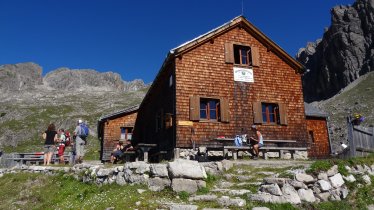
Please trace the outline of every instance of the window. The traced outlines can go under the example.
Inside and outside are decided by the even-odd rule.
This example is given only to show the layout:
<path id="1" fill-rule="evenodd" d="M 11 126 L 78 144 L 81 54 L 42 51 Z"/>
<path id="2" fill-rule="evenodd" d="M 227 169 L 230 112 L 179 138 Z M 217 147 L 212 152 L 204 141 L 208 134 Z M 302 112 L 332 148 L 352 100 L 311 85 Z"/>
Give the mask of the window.
<path id="1" fill-rule="evenodd" d="M 272 103 L 262 103 L 262 118 L 263 123 L 271 123 L 280 124 L 279 109 L 278 104 Z"/>
<path id="2" fill-rule="evenodd" d="M 133 127 L 121 127 L 121 135 L 120 139 L 123 140 L 131 140 L 132 138 Z"/>
<path id="3" fill-rule="evenodd" d="M 237 65 L 259 67 L 260 65 L 260 52 L 258 47 L 254 46 L 246 46 L 240 43 L 236 43 L 228 42 L 230 43 L 225 43 L 225 62 Z"/>
<path id="4" fill-rule="evenodd" d="M 195 96 L 191 96 L 190 99 L 190 120 L 193 121 L 211 121 L 228 122 L 230 121 L 229 102 L 227 98 L 218 98 L 220 97 L 215 98 Z"/>
<path id="5" fill-rule="evenodd" d="M 200 98 L 200 119 L 206 120 L 210 120 L 219 121 L 220 119 L 220 105 L 219 100 L 215 99 L 212 99 Z"/>
<path id="6" fill-rule="evenodd" d="M 287 104 L 282 103 L 254 102 L 252 103 L 253 111 L 253 115 L 254 123 L 257 124 L 261 124 L 282 125 L 286 125 L 288 124 L 287 117 L 288 119 L 287 108 Z"/>
<path id="7" fill-rule="evenodd" d="M 235 64 L 243 65 L 247 66 L 251 66 L 252 64 L 251 50 L 250 47 L 246 46 L 234 45 L 234 58 Z"/>

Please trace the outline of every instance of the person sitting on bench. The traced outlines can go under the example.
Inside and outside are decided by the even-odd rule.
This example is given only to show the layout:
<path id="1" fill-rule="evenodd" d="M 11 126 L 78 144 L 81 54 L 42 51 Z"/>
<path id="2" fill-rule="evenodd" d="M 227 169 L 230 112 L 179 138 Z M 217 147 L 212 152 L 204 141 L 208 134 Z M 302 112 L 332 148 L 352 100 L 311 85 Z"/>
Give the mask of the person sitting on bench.
<path id="1" fill-rule="evenodd" d="M 124 153 L 124 152 L 128 151 L 132 151 L 133 149 L 132 145 L 130 140 L 126 140 L 126 144 L 124 146 L 123 144 L 123 140 L 119 140 L 118 144 L 117 144 L 115 149 L 113 151 L 111 155 L 111 163 L 115 163 L 116 162 L 123 157 Z"/>
<path id="2" fill-rule="evenodd" d="M 115 148 L 111 154 L 111 163 L 115 163 L 115 162 L 123 157 L 124 146 L 123 145 L 123 140 L 119 140 L 119 141 Z"/>
<path id="3" fill-rule="evenodd" d="M 256 125 L 252 125 L 252 131 L 255 131 L 256 135 L 256 138 L 252 137 L 250 137 L 252 148 L 253 146 L 253 159 L 258 159 L 259 153 L 259 147 L 260 149 L 263 145 L 263 138 L 261 132 L 257 129 Z"/>

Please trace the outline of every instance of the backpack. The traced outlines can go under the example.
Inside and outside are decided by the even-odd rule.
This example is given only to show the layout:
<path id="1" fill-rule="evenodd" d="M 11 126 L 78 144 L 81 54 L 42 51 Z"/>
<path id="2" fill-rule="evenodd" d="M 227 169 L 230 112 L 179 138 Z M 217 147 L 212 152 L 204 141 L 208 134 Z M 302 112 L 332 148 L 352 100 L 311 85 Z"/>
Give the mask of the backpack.
<path id="1" fill-rule="evenodd" d="M 80 138 L 85 141 L 87 138 L 89 134 L 89 129 L 87 124 L 83 123 L 80 125 L 81 132 L 80 137 Z"/>
<path id="2" fill-rule="evenodd" d="M 237 134 L 234 140 L 235 146 L 242 146 L 242 138 L 238 135 Z"/>
<path id="3" fill-rule="evenodd" d="M 71 139 L 69 131 L 65 131 L 65 143 L 64 141 L 65 146 L 70 146 L 71 142 Z"/>

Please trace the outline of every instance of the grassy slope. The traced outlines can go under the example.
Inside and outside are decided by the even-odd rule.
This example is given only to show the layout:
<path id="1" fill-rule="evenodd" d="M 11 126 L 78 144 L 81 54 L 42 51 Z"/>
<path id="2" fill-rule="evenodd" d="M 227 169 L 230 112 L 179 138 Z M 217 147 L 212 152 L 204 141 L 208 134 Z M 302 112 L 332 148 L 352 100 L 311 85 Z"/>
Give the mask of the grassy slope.
<path id="1" fill-rule="evenodd" d="M 356 84 L 352 84 L 352 87 L 348 86 L 344 91 L 330 99 L 319 103 L 322 109 L 329 113 L 333 133 L 332 138 L 335 143 L 347 140 L 346 121 L 346 117 L 353 114 L 358 113 L 362 114 L 365 118 L 365 121 L 361 125 L 366 127 L 374 124 L 374 72 L 372 72 L 368 74 L 367 73 L 366 78 Z"/>
<path id="2" fill-rule="evenodd" d="M 49 105 L 29 104 L 22 102 L 10 105 L 0 103 L 3 107 L 1 113 L 9 114 L 10 113 L 21 113 L 19 118 L 0 121 L 0 136 L 4 136 L 6 132 L 12 135 L 17 135 L 22 140 L 16 145 L 9 145 L 2 147 L 3 151 L 7 153 L 14 152 L 18 152 L 41 151 L 43 147 L 43 141 L 40 134 L 45 130 L 47 125 L 52 122 L 58 127 L 69 125 L 63 128 L 74 131 L 74 124 L 77 118 L 86 120 L 89 124 L 94 133 L 96 133 L 97 120 L 103 115 L 111 113 L 140 103 L 144 94 L 146 93 L 147 89 L 131 93 L 114 94 L 116 95 L 109 94 L 96 96 L 82 97 L 75 95 L 67 97 L 63 99 L 53 99 L 55 103 L 45 103 Z M 99 156 L 98 150 L 100 150 L 100 146 L 98 138 L 94 136 L 90 136 L 87 147 L 86 159 L 98 160 Z"/>

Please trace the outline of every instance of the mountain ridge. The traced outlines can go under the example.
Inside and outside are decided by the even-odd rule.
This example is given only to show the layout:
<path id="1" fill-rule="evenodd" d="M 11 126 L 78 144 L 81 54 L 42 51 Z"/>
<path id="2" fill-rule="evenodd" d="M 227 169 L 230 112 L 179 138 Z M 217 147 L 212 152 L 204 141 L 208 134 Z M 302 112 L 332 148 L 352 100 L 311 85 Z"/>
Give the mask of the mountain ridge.
<path id="1" fill-rule="evenodd" d="M 361 76 L 374 70 L 374 65 L 374 0 L 358 0 L 351 6 L 346 6 L 340 5 L 331 9 L 331 26 L 326 29 L 322 38 L 314 42 L 309 42 L 305 48 L 301 48 L 295 58 L 304 65 L 309 71 L 303 75 L 303 83 L 304 101 L 309 102 L 323 100 L 331 97 L 336 94 L 343 88 Z"/>

